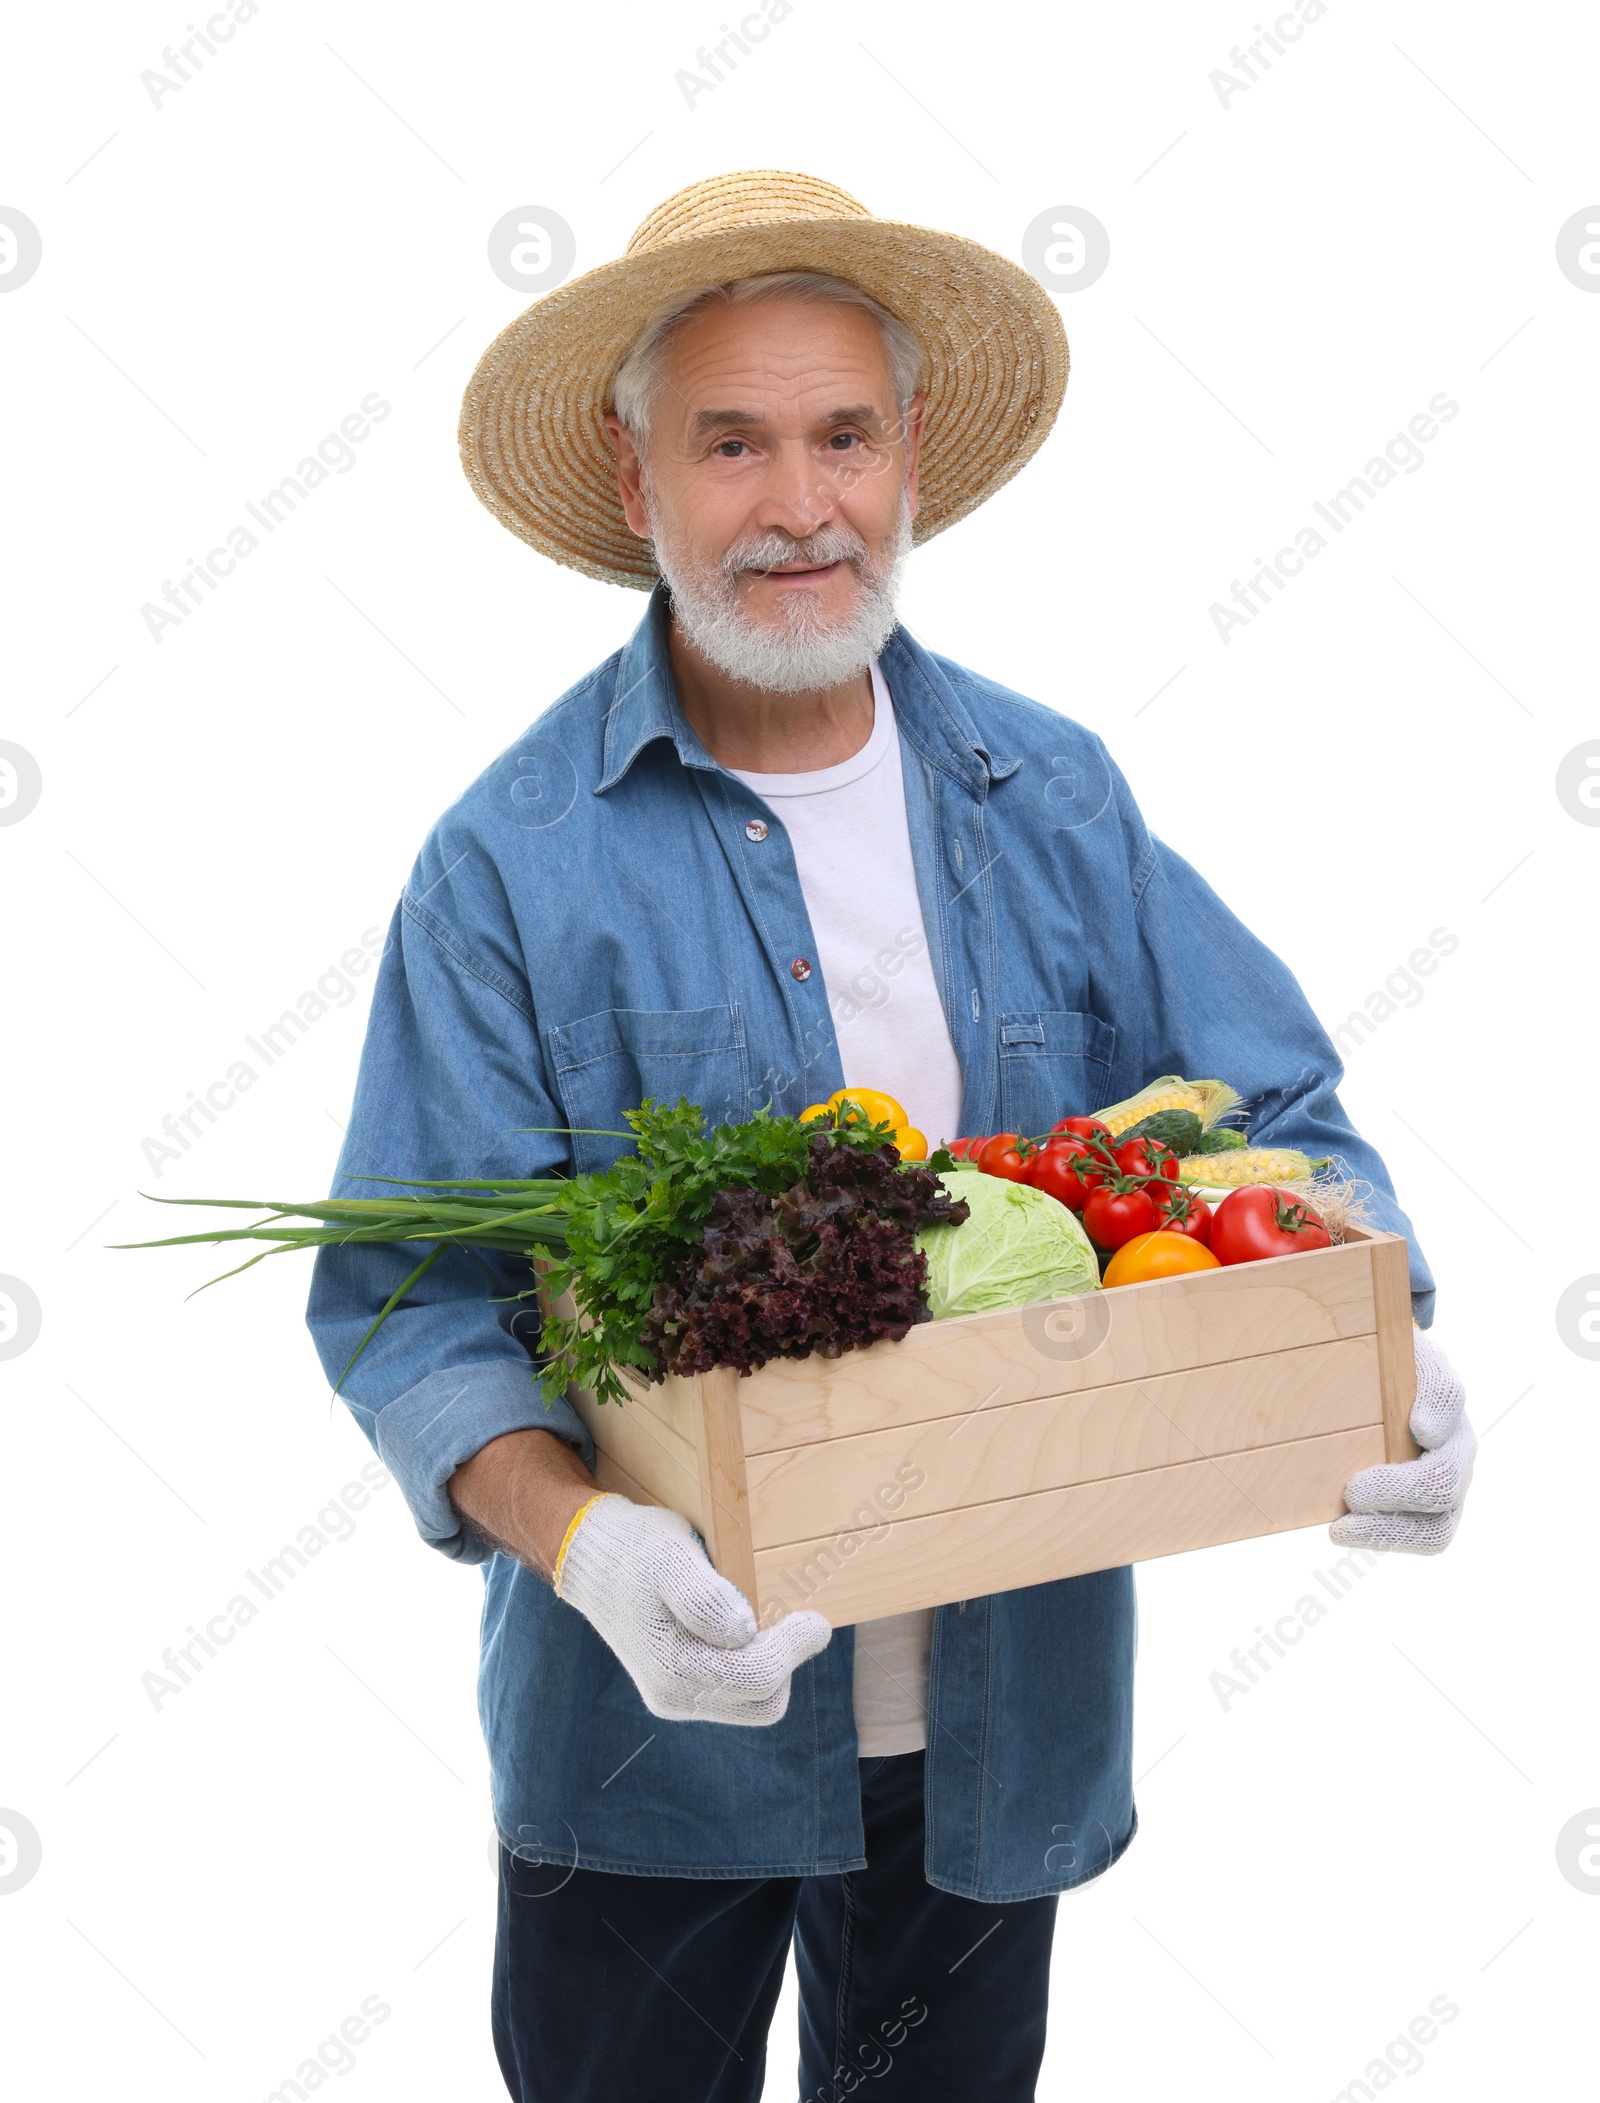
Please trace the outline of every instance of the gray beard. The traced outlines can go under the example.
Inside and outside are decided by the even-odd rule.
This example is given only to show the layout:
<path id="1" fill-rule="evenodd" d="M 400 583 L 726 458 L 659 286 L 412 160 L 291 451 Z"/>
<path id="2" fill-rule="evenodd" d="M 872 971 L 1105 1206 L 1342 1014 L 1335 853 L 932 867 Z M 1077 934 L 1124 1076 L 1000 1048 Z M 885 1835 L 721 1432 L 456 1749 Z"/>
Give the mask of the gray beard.
<path id="1" fill-rule="evenodd" d="M 782 533 L 769 533 L 731 546 L 717 563 L 697 566 L 668 529 L 647 482 L 642 492 L 657 565 L 671 593 L 674 613 L 689 641 L 728 678 L 766 692 L 787 694 L 829 690 L 848 684 L 874 663 L 896 626 L 896 594 L 912 546 L 912 518 L 903 488 L 894 543 L 875 559 L 854 529 L 836 524 L 798 540 Z M 742 574 L 796 560 L 809 563 L 850 562 L 859 582 L 858 606 L 846 620 L 828 623 L 810 598 L 797 595 L 785 603 L 776 625 L 760 623 L 738 601 L 738 580 Z"/>

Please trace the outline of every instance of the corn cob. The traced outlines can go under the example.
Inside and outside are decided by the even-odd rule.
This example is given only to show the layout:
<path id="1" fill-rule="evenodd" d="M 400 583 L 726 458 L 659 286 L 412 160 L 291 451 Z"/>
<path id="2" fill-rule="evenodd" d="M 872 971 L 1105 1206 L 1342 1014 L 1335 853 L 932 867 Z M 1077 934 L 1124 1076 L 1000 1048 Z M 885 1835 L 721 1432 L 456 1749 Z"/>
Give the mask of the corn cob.
<path id="1" fill-rule="evenodd" d="M 1260 1183 L 1279 1185 L 1309 1183 L 1316 1165 L 1300 1150 L 1280 1147 L 1247 1147 L 1218 1154 L 1188 1156 L 1179 1161 L 1178 1180 L 1184 1183 L 1230 1189 Z"/>
<path id="2" fill-rule="evenodd" d="M 1190 1111 L 1199 1118 L 1202 1128 L 1209 1128 L 1241 1101 L 1230 1086 L 1218 1080 L 1188 1081 L 1177 1075 L 1159 1077 L 1128 1099 L 1094 1113 L 1115 1137 L 1157 1111 L 1173 1109 Z"/>

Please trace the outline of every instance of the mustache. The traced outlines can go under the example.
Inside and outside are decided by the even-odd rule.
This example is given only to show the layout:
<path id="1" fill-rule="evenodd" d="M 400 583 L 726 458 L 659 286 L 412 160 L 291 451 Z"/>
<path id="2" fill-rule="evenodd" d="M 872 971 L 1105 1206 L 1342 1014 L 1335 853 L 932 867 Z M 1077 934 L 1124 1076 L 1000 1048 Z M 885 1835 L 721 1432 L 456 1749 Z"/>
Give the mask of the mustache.
<path id="1" fill-rule="evenodd" d="M 747 572 L 764 571 L 792 563 L 820 566 L 843 561 L 859 567 L 869 553 L 865 540 L 848 526 L 834 524 L 798 539 L 778 529 L 731 545 L 722 555 L 719 568 L 730 582 Z"/>

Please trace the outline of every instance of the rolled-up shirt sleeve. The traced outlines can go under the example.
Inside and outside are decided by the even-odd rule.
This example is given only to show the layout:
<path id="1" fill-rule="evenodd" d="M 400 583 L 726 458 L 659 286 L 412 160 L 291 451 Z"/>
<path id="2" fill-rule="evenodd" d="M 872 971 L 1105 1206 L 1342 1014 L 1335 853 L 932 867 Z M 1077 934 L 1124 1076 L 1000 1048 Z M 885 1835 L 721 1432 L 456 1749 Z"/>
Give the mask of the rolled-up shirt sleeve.
<path id="1" fill-rule="evenodd" d="M 427 1244 L 330 1245 L 317 1254 L 306 1317 L 323 1367 L 378 1454 L 398 1482 L 423 1539 L 454 1560 L 480 1564 L 494 1551 L 454 1508 L 445 1488 L 454 1470 L 496 1436 L 539 1427 L 570 1443 L 592 1468 L 593 1442 L 565 1395 L 541 1382 L 540 1319 L 527 1260 L 491 1249 L 452 1248 L 412 1286 L 350 1366 L 380 1309 L 430 1250 Z M 453 914 L 447 879 L 427 887 L 431 855 L 426 851 L 392 921 L 378 973 L 349 1124 L 334 1183 L 335 1196 L 383 1196 L 379 1176 L 411 1181 L 548 1174 L 565 1168 L 564 1118 L 546 1086 L 537 1026 L 526 982 L 514 968 L 514 942 L 507 927 L 478 947 Z"/>

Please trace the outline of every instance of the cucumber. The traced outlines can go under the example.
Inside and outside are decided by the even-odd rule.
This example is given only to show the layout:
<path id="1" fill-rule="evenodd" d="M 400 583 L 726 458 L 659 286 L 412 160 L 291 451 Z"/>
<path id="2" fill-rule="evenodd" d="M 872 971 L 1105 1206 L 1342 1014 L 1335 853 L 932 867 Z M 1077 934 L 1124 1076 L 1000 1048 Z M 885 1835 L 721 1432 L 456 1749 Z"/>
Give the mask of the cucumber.
<path id="1" fill-rule="evenodd" d="M 1241 1148 L 1247 1144 L 1246 1136 L 1235 1128 L 1218 1126 L 1203 1132 L 1191 1151 L 1198 1155 L 1214 1154 Z"/>
<path id="2" fill-rule="evenodd" d="M 1198 1116 L 1190 1110 L 1169 1109 L 1151 1114 L 1123 1132 L 1115 1143 L 1120 1147 L 1136 1139 L 1147 1139 L 1154 1145 L 1164 1145 L 1181 1157 L 1202 1150 L 1204 1137 Z"/>

